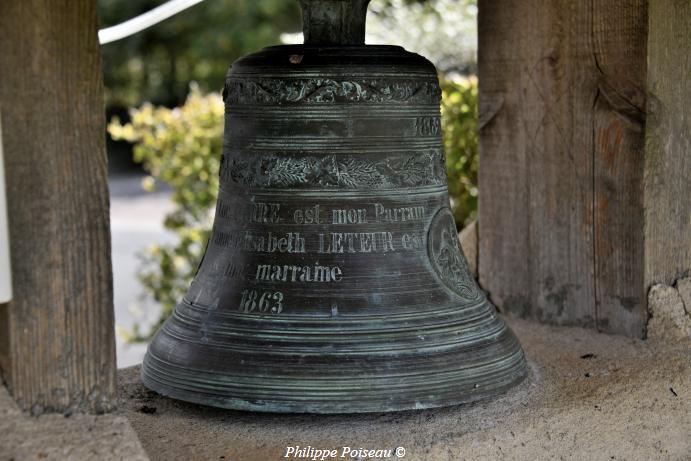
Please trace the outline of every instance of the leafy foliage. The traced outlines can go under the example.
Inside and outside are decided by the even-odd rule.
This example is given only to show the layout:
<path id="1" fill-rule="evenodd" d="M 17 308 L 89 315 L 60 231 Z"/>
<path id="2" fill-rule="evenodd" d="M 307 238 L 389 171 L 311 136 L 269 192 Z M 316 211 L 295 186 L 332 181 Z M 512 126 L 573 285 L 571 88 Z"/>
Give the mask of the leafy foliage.
<path id="1" fill-rule="evenodd" d="M 451 79 L 442 79 L 442 104 L 441 109 L 447 172 L 452 211 L 458 227 L 461 228 L 476 217 L 478 200 L 478 135 L 477 129 L 478 113 L 478 82 L 475 76 L 469 77 L 458 77 Z"/>
<path id="2" fill-rule="evenodd" d="M 123 125 L 116 118 L 107 127 L 113 138 L 135 143 L 134 154 L 150 175 L 145 181 L 145 188 L 152 190 L 160 180 L 172 187 L 175 210 L 166 217 L 164 226 L 178 236 L 176 244 L 152 246 L 143 257 L 143 268 L 138 275 L 146 290 L 163 307 L 162 320 L 168 317 L 189 286 L 203 254 L 212 224 L 212 215 L 219 187 L 218 174 L 222 149 L 224 106 L 219 93 L 202 94 L 198 87 L 193 86 L 185 104 L 178 108 L 155 107 L 149 103 L 131 111 L 131 122 Z M 450 193 L 454 214 L 459 226 L 473 218 L 477 207 L 477 80 L 473 78 L 442 79 L 443 100 L 442 105 L 442 123 Z M 136 331 L 130 333 L 129 339 L 146 340 L 154 330 L 143 335 Z"/>
<path id="3" fill-rule="evenodd" d="M 370 5 L 367 26 L 367 43 L 376 44 L 394 44 L 402 46 L 409 51 L 421 54 L 433 62 L 440 71 L 446 73 L 470 74 L 476 72 L 477 30 L 477 13 L 476 0 L 427 0 L 423 1 L 405 0 L 373 0 Z"/>
<path id="4" fill-rule="evenodd" d="M 218 175 L 223 139 L 224 104 L 219 93 L 202 94 L 198 87 L 193 86 L 184 105 L 174 109 L 155 107 L 148 103 L 137 109 L 131 111 L 131 122 L 124 125 L 114 118 L 107 128 L 113 138 L 135 143 L 134 156 L 150 175 L 144 181 L 145 190 L 154 190 L 157 181 L 166 182 L 173 190 L 172 200 L 175 204 L 175 209 L 165 217 L 164 227 L 177 234 L 177 243 L 151 246 L 142 256 L 142 268 L 138 276 L 147 293 L 162 306 L 162 320 L 168 317 L 175 305 L 185 293 L 202 257 L 212 224 L 212 212 L 215 205 L 219 187 Z M 152 331 L 142 335 L 136 330 L 126 335 L 131 340 L 146 340 L 158 325 Z"/>
<path id="5" fill-rule="evenodd" d="M 181 13 L 135 35 L 102 47 L 104 79 L 107 106 L 133 107 L 147 101 L 172 107 L 184 102 L 190 81 L 196 81 L 204 91 L 220 90 L 230 63 L 239 57 L 269 45 L 278 44 L 280 33 L 301 30 L 301 18 L 298 2 L 294 0 L 209 0 L 196 5 Z M 132 18 L 162 4 L 164 0 L 98 0 L 101 27 L 108 27 Z"/>
<path id="6" fill-rule="evenodd" d="M 102 47 L 104 79 L 107 107 L 131 107 L 140 105 L 144 101 L 174 107 L 184 102 L 190 81 L 196 81 L 204 91 L 218 90 L 222 86 L 229 64 L 239 57 L 280 41 L 302 43 L 301 18 L 298 0 L 209 0 L 196 5 L 181 13 L 135 35 Z M 373 44 L 396 44 L 427 57 L 443 72 L 466 74 L 475 72 L 477 43 L 476 0 L 371 0 L 367 23 L 367 42 Z M 141 14 L 161 4 L 164 0 L 98 0 L 101 27 L 112 26 Z"/>

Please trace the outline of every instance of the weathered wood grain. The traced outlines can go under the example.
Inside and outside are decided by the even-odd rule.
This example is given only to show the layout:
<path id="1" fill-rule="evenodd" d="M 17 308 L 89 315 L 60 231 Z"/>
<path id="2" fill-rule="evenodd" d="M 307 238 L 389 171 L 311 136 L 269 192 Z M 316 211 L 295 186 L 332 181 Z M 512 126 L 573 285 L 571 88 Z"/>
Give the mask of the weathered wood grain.
<path id="1" fill-rule="evenodd" d="M 478 56 L 480 81 L 479 102 L 479 156 L 480 160 L 479 183 L 483 190 L 479 198 L 479 256 L 478 267 L 480 284 L 490 292 L 490 297 L 500 308 L 510 310 L 520 315 L 529 316 L 533 303 L 529 288 L 532 284 L 531 260 L 528 256 L 529 191 L 527 179 L 529 175 L 529 165 L 526 159 L 526 132 L 520 129 L 518 115 L 522 102 L 520 77 L 523 65 L 516 51 L 518 45 L 511 40 L 521 35 L 519 27 L 513 27 L 514 20 L 521 10 L 519 2 L 502 2 L 489 0 L 479 3 L 479 45 Z"/>
<path id="2" fill-rule="evenodd" d="M 115 404 L 115 361 L 108 202 L 104 135 L 103 94 L 99 46 L 97 40 L 97 16 L 95 0 L 5 0 L 0 3 L 0 91 L 8 201 L 14 300 L 1 308 L 0 333 L 4 338 L 2 367 L 11 392 L 23 408 L 34 412 L 74 410 L 107 411 Z"/>
<path id="3" fill-rule="evenodd" d="M 580 2 L 560 1 L 516 1 L 479 0 L 480 145 L 480 256 L 479 260 L 480 282 L 497 304 L 508 312 L 550 323 L 596 327 L 604 331 L 642 336 L 646 319 L 643 277 L 642 183 L 645 110 L 646 2 L 629 0 Z"/>
<path id="4" fill-rule="evenodd" d="M 646 126 L 645 197 L 645 278 L 647 286 L 657 283 L 671 284 L 676 280 L 691 273 L 691 3 L 687 0 L 658 0 L 650 3 L 648 51 L 648 122 Z"/>
<path id="5" fill-rule="evenodd" d="M 597 79 L 597 91 L 593 106 L 593 164 L 594 207 L 593 211 L 595 300 L 597 326 L 599 330 L 639 337 L 644 336 L 647 319 L 647 296 L 643 276 L 644 255 L 643 206 L 644 133 L 646 120 L 646 72 L 647 0 L 614 0 L 594 2 L 597 6 L 592 17 L 592 47 Z"/>

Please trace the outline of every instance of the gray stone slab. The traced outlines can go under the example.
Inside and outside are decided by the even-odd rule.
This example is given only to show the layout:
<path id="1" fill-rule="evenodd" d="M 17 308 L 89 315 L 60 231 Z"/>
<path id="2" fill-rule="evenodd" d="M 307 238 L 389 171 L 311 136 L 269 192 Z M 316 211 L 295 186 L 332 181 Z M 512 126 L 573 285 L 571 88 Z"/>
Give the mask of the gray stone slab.
<path id="1" fill-rule="evenodd" d="M 691 284 L 688 279 L 683 279 L 677 282 L 676 287 L 660 284 L 652 286 L 648 295 L 648 306 L 650 317 L 647 327 L 648 337 L 654 339 L 665 339 L 669 340 L 686 338 L 691 340 L 691 316 L 688 311 L 689 300 L 685 300 L 691 297 Z"/>
<path id="2" fill-rule="evenodd" d="M 145 461 L 149 459 L 126 417 L 113 415 L 93 415 L 75 414 L 68 417 L 60 414 L 53 414 L 34 417 L 21 412 L 4 387 L 0 384 L 0 461 L 67 460 L 73 461 L 110 460 Z"/>

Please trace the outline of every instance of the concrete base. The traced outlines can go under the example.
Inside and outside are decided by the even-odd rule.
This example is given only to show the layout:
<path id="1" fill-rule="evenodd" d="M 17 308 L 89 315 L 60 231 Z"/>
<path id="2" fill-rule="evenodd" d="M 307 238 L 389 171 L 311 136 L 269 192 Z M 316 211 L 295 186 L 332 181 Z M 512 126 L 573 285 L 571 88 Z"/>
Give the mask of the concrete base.
<path id="1" fill-rule="evenodd" d="M 76 414 L 68 416 L 59 414 L 51 414 L 34 417 L 20 411 L 4 386 L 0 385 L 0 461 L 88 460 L 113 461 L 117 460 L 144 461 L 149 459 L 127 419 L 123 416 L 109 415 L 94 415 Z"/>
<path id="2" fill-rule="evenodd" d="M 287 447 L 336 448 L 340 457 L 343 447 L 393 450 L 390 459 L 432 461 L 436 460 L 565 459 L 688 460 L 691 455 L 691 341 L 640 341 L 574 328 L 557 328 L 515 320 L 509 322 L 525 348 L 532 369 L 528 380 L 502 397 L 488 402 L 441 409 L 382 414 L 329 416 L 258 414 L 209 408 L 163 398 L 140 385 L 137 367 L 120 370 L 121 405 L 117 415 L 64 417 L 56 415 L 33 418 L 16 412 L 0 413 L 0 459 L 144 459 L 138 441 L 152 460 L 210 460 L 263 461 L 312 458 L 284 457 Z M 404 447 L 406 457 L 396 458 L 395 447 Z M 0 407 L 7 408 L 7 398 L 0 398 Z M 337 460 L 359 459 L 346 456 Z"/>

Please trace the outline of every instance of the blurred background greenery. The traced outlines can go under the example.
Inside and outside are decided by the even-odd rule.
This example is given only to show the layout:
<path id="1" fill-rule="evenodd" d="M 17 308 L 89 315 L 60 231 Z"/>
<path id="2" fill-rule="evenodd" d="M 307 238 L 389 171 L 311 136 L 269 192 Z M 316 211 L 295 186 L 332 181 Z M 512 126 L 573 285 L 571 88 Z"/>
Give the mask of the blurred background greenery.
<path id="1" fill-rule="evenodd" d="M 182 104 L 187 96 L 190 82 L 195 81 L 203 92 L 220 90 L 230 63 L 239 57 L 266 46 L 287 42 L 301 42 L 301 18 L 297 0 L 206 0 L 150 28 L 127 38 L 102 47 L 106 103 L 109 108 L 123 108 L 136 107 L 145 101 L 170 107 Z M 371 0 L 367 25 L 367 42 L 371 44 L 396 44 L 423 55 L 432 60 L 441 72 L 467 75 L 475 73 L 477 40 L 475 0 Z M 98 0 L 101 28 L 112 26 L 150 10 L 165 0 Z"/>
<path id="2" fill-rule="evenodd" d="M 239 57 L 268 45 L 301 42 L 301 20 L 297 0 L 207 0 L 145 31 L 102 47 L 107 115 L 109 119 L 109 152 L 111 163 L 126 163 L 132 160 L 147 172 L 144 188 L 153 191 L 162 182 L 172 189 L 173 211 L 166 216 L 164 226 L 176 235 L 173 243 L 153 246 L 141 255 L 142 264 L 138 276 L 146 294 L 162 307 L 161 323 L 168 316 L 189 285 L 204 250 L 211 226 L 218 188 L 218 172 L 222 145 L 224 108 L 220 93 L 229 64 Z M 478 84 L 475 76 L 477 43 L 475 0 L 373 0 L 370 6 L 367 27 L 367 44 L 385 43 L 401 45 L 430 59 L 438 68 L 442 90 L 442 122 L 451 205 L 459 228 L 473 220 L 477 209 L 477 148 Z M 147 11 L 164 2 L 153 0 L 99 0 L 101 27 L 111 26 Z M 140 332 L 137 327 L 125 333 L 128 340 L 147 340 L 158 325 Z"/>

